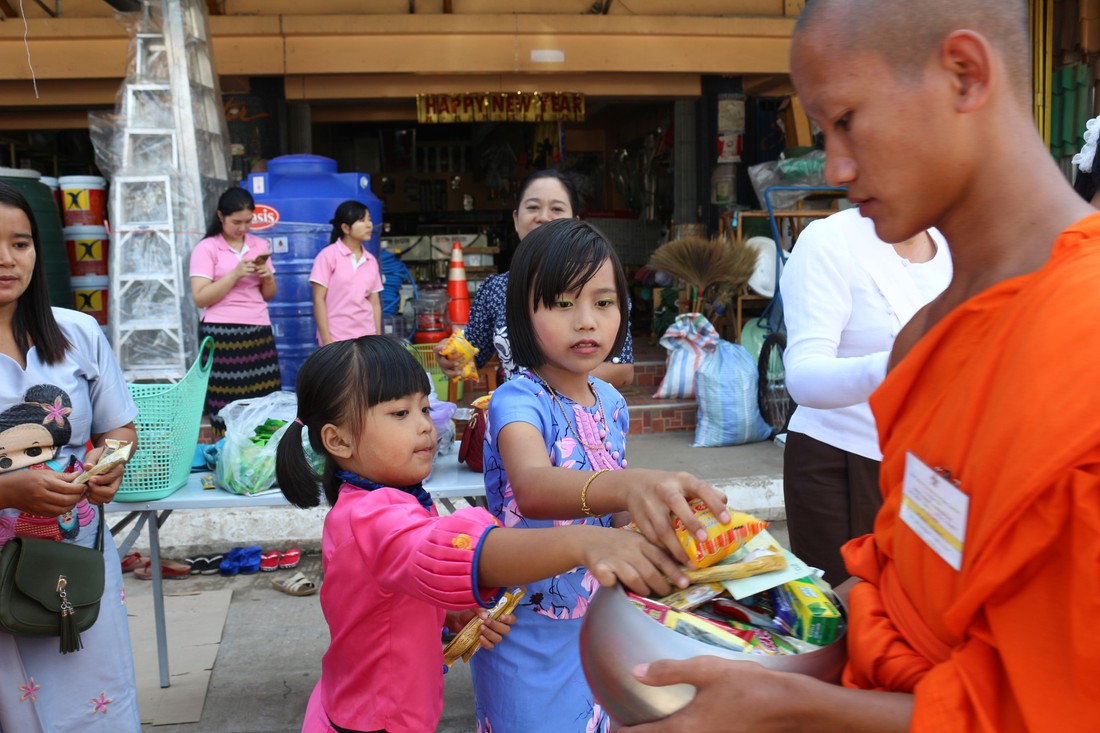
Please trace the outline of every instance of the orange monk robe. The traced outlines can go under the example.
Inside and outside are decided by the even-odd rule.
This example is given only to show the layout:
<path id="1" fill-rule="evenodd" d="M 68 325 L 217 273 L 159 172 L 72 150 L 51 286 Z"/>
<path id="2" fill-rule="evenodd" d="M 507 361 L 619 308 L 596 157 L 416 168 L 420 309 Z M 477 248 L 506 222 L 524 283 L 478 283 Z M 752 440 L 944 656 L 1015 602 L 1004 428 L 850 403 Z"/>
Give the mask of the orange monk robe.
<path id="1" fill-rule="evenodd" d="M 1005 281 L 964 303 L 929 330 L 871 398 L 884 454 L 880 478 L 885 500 L 873 533 L 849 542 L 843 550 L 849 572 L 868 581 L 855 586 L 850 597 L 849 663 L 843 679 L 845 686 L 915 692 L 912 731 L 1041 731 L 1100 730 L 1100 217 L 1100 213 L 1078 222 L 1059 237 L 1048 264 L 1038 272 Z M 947 468 L 970 500 L 961 570 L 956 572 L 898 517 L 907 450 L 929 466 Z"/>

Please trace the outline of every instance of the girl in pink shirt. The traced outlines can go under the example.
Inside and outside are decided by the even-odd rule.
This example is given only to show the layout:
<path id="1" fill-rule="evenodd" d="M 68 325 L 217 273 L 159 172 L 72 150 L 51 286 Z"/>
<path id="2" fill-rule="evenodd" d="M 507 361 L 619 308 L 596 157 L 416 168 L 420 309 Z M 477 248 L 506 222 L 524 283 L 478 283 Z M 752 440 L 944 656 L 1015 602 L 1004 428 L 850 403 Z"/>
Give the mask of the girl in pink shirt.
<path id="1" fill-rule="evenodd" d="M 234 186 L 221 195 L 216 213 L 204 238 L 192 250 L 190 262 L 190 278 L 193 300 L 201 310 L 198 338 L 211 337 L 215 344 L 212 370 L 208 385 L 206 405 L 216 439 L 224 434 L 224 423 L 216 413 L 232 400 L 261 397 L 279 389 L 281 384 L 278 359 L 267 304 L 277 293 L 270 250 L 265 239 L 249 234 L 255 204 L 248 191 Z"/>
<path id="2" fill-rule="evenodd" d="M 383 285 L 378 261 L 364 248 L 363 243 L 372 237 L 373 225 L 368 208 L 359 201 L 349 200 L 339 205 L 332 220 L 333 228 L 330 238 L 334 241 L 317 255 L 310 276 L 313 293 L 314 316 L 317 324 L 317 335 L 320 345 L 382 332 L 382 309 L 380 295 Z"/>
<path id="3" fill-rule="evenodd" d="M 319 593 L 332 641 L 321 662 L 322 674 L 308 704 L 302 733 L 360 732 L 427 733 L 435 730 L 442 711 L 443 660 L 440 636 L 444 623 L 456 630 L 476 613 L 484 618 L 504 586 L 532 582 L 584 564 L 603 585 L 620 582 L 640 592 L 670 593 L 669 577 L 681 588 L 688 584 L 681 568 L 663 551 L 636 533 L 583 525 L 530 529 L 503 528 L 485 509 L 474 507 L 439 517 L 421 481 L 430 473 L 438 439 L 429 414 L 429 379 L 412 354 L 394 340 L 376 335 L 325 345 L 306 360 L 297 376 L 298 416 L 278 446 L 276 472 L 280 488 L 291 503 L 304 508 L 318 506 L 322 490 L 332 507 L 326 518 L 322 539 L 325 580 Z M 323 476 L 315 474 L 301 447 L 305 430 L 312 448 L 326 458 Z M 506 623 L 492 622 L 483 627 L 481 645 L 489 649 L 508 630 Z"/>

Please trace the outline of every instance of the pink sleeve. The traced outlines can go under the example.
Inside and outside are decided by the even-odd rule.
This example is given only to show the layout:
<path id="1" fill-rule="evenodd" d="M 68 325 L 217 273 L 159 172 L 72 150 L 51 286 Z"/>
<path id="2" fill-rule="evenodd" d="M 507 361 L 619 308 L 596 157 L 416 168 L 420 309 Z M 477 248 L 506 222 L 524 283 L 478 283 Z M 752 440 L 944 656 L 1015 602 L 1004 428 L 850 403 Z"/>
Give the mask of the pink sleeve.
<path id="1" fill-rule="evenodd" d="M 211 238 L 200 240 L 192 250 L 190 261 L 189 270 L 189 276 L 194 277 L 202 277 L 207 279 L 214 280 L 214 251 Z"/>
<path id="2" fill-rule="evenodd" d="M 309 282 L 319 284 L 327 288 L 329 285 L 333 269 L 329 256 L 330 248 L 326 247 L 319 252 L 314 261 L 309 278 Z"/>
<path id="3" fill-rule="evenodd" d="M 459 610 L 476 605 L 491 607 L 502 589 L 477 587 L 477 566 L 484 538 L 498 525 L 497 520 L 484 509 L 476 507 L 463 509 L 447 516 L 429 515 L 412 499 L 383 505 L 364 502 L 361 508 L 356 508 L 351 518 L 351 528 L 355 541 L 372 567 L 375 578 L 382 587 L 407 594 L 443 608 Z"/>

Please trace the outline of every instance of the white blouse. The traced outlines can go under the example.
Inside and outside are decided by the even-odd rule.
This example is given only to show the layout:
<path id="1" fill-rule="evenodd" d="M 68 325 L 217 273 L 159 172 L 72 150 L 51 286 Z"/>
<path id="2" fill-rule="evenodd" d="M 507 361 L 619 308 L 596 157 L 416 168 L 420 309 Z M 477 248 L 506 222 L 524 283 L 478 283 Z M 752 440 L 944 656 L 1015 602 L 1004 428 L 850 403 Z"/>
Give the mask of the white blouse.
<path id="1" fill-rule="evenodd" d="M 952 266 L 946 241 L 936 229 L 928 230 L 938 251 L 932 259 L 924 263 L 912 263 L 897 254 L 892 246 L 877 238 L 872 221 L 861 216 L 855 208 L 813 222 L 801 233 L 779 281 L 787 333 L 787 345 L 784 355 L 787 388 L 798 406 L 788 428 L 857 455 L 881 461 L 877 432 L 867 399 L 885 377 L 888 358 L 895 338 L 907 321 L 922 307 L 940 293 L 951 280 Z"/>

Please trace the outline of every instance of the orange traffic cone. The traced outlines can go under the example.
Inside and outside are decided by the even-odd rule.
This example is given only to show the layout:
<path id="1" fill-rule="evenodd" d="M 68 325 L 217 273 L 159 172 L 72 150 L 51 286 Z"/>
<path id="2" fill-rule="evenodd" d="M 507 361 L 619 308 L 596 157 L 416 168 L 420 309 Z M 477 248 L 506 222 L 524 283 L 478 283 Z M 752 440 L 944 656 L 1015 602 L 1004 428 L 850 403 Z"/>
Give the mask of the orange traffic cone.
<path id="1" fill-rule="evenodd" d="M 455 241 L 453 245 L 448 275 L 448 282 L 447 291 L 450 301 L 448 308 L 448 314 L 452 324 L 456 326 L 465 326 L 468 322 L 470 311 L 470 303 L 461 242 Z"/>

